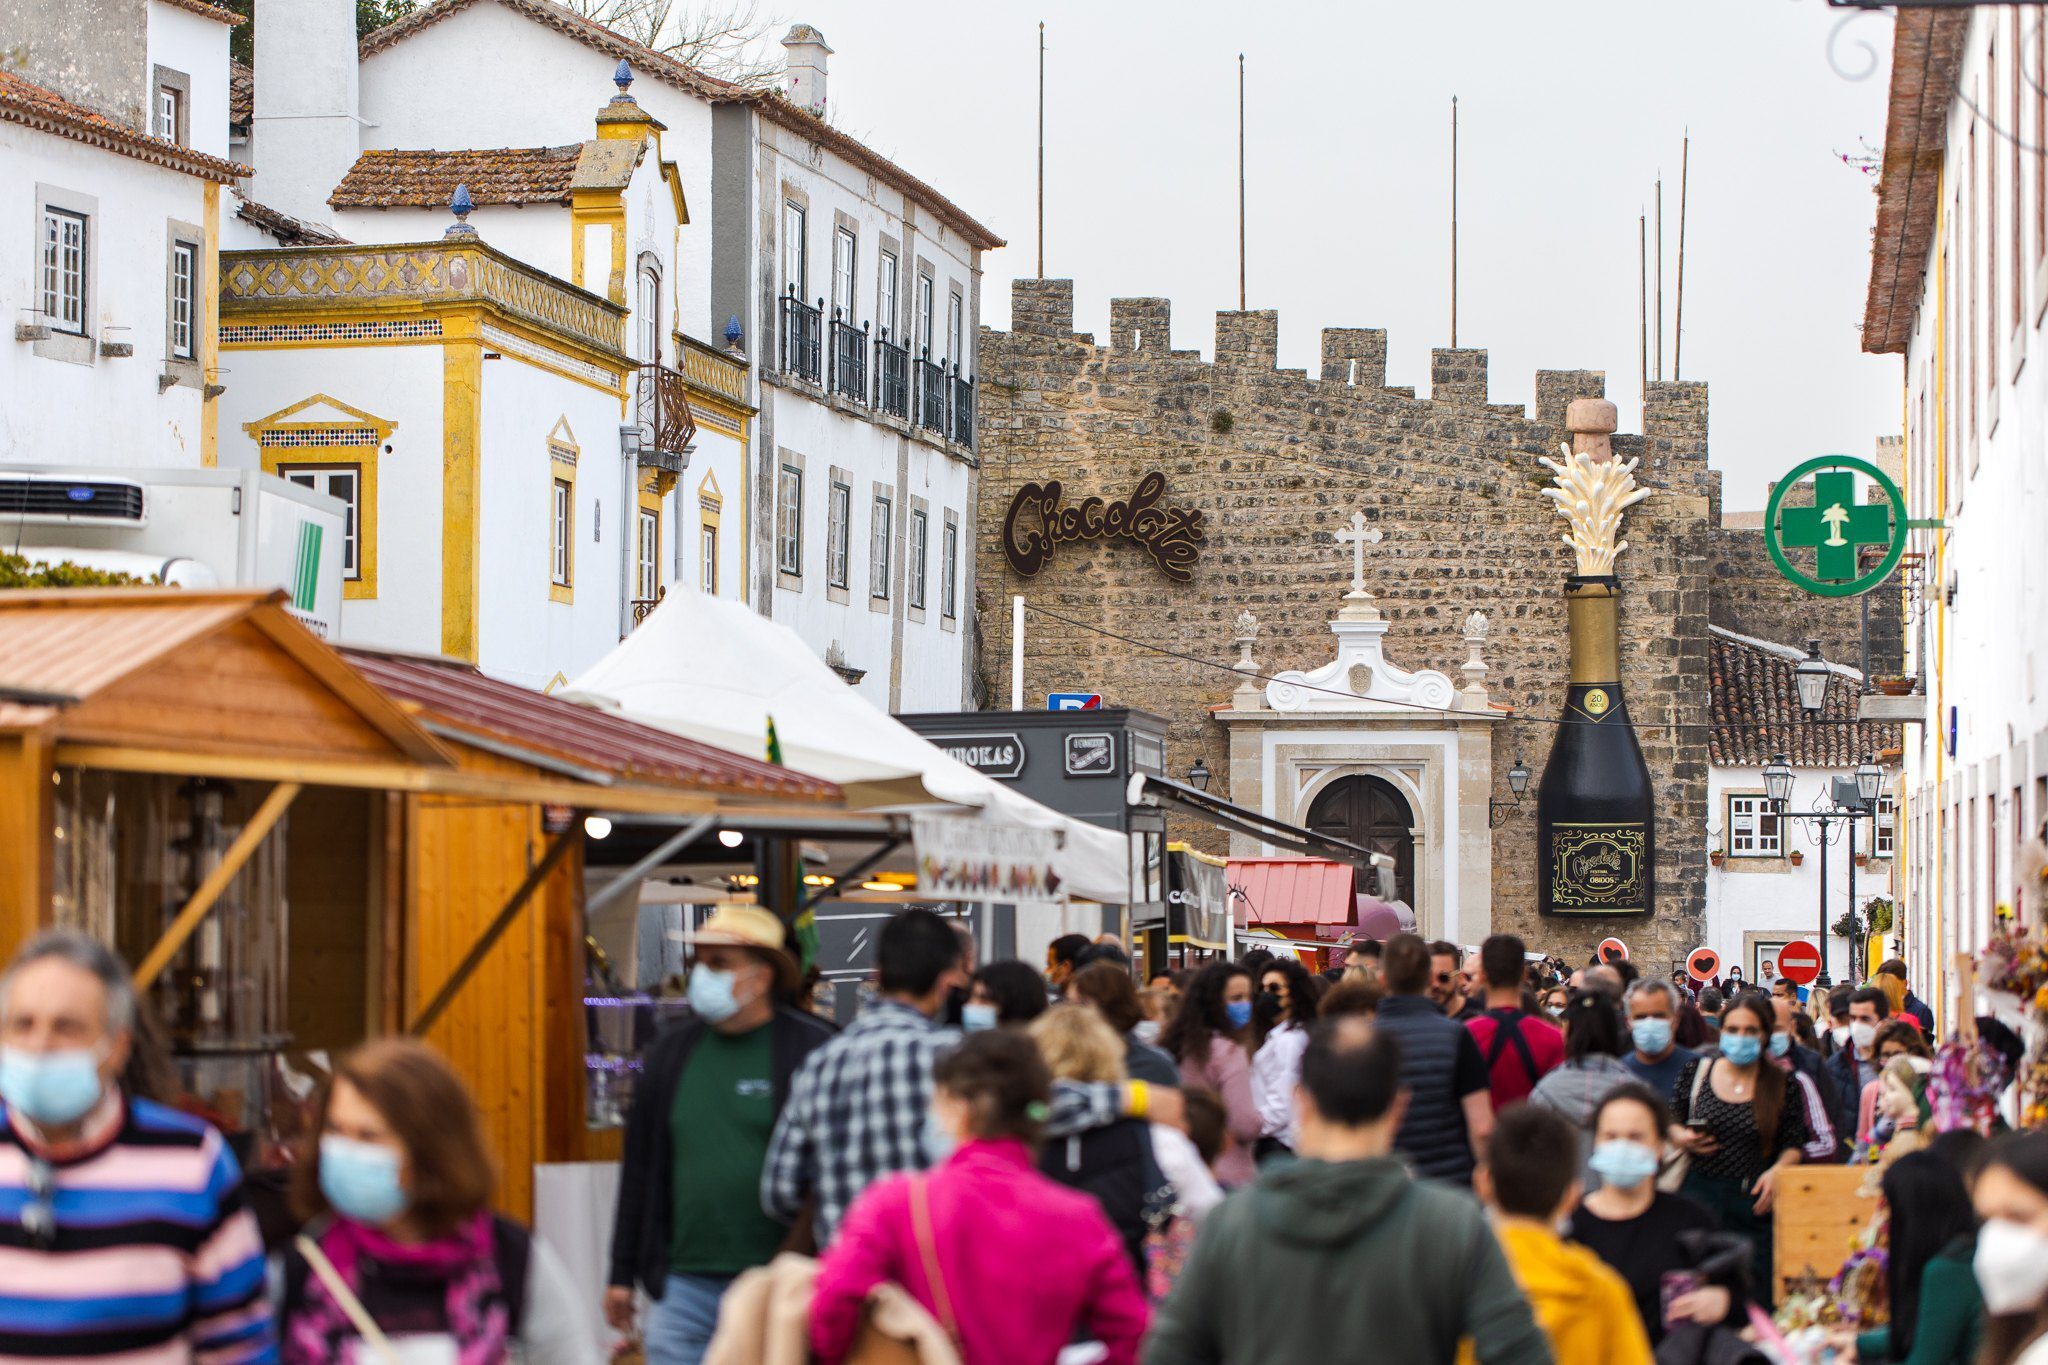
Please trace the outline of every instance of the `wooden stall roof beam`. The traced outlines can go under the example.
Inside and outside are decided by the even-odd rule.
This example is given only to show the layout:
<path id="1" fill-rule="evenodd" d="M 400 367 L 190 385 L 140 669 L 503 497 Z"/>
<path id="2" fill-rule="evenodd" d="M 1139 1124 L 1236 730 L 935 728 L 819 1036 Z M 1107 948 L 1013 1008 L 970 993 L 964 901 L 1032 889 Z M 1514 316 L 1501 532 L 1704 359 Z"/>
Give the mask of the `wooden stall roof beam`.
<path id="1" fill-rule="evenodd" d="M 284 782 L 274 786 L 224 854 L 134 973 L 134 985 L 138 994 L 146 993 L 180 950 L 264 838 L 270 833 L 302 789 L 297 783 Z"/>
<path id="2" fill-rule="evenodd" d="M 408 1026 L 408 1034 L 422 1038 L 445 1011 L 502 936 L 510 927 L 533 894 L 544 882 L 581 836 L 580 826 L 573 825 L 556 835 L 540 862 L 533 867 L 433 997 Z"/>

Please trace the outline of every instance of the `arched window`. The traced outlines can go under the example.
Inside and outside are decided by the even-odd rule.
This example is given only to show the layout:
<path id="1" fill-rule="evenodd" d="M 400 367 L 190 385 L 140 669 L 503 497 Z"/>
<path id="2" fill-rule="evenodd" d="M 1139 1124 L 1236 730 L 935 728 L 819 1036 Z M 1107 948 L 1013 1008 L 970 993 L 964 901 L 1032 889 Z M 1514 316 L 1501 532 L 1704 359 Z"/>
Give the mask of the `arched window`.
<path id="1" fill-rule="evenodd" d="M 1340 778 L 1322 790 L 1310 806 L 1306 823 L 1311 832 L 1347 841 L 1393 858 L 1396 896 L 1419 912 L 1415 898 L 1413 813 L 1406 799 L 1393 784 L 1379 777 L 1358 775 Z M 1376 879 L 1361 869 L 1354 880 L 1358 893 L 1374 893 Z"/>
<path id="2" fill-rule="evenodd" d="M 660 267 L 652 253 L 642 255 L 637 275 L 635 310 L 639 359 L 644 362 L 655 362 L 661 358 L 660 342 L 662 323 Z"/>

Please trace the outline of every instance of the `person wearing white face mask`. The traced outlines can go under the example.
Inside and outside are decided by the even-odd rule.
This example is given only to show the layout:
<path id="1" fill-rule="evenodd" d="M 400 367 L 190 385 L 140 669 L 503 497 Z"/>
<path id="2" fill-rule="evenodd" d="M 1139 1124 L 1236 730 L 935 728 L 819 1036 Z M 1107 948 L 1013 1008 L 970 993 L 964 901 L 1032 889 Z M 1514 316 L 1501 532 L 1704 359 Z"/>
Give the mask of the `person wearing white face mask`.
<path id="1" fill-rule="evenodd" d="M 1877 1080 L 1883 1068 L 1875 1049 L 1877 1031 L 1890 1015 L 1890 1003 L 1884 992 L 1874 987 L 1865 986 L 1852 993 L 1849 1004 L 1849 1033 L 1846 1041 L 1828 1061 L 1826 1069 L 1836 1100 L 1836 1128 L 1843 1132 L 1855 1132 L 1858 1102 L 1868 1085 Z"/>
<path id="2" fill-rule="evenodd" d="M 496 1365 L 599 1365 L 596 1321 L 562 1261 L 544 1241 L 492 1211 L 494 1165 L 477 1107 L 459 1078 L 433 1048 L 411 1039 L 382 1039 L 363 1044 L 339 1059 L 315 1106 L 306 1147 L 294 1168 L 294 1206 L 308 1224 L 284 1258 L 281 1327 L 284 1365 Z"/>
<path id="3" fill-rule="evenodd" d="M 1594 1251 L 1626 1280 L 1652 1345 L 1661 1342 L 1671 1322 L 1686 1321 L 1717 1325 L 1739 1315 L 1741 1295 L 1727 1284 L 1705 1284 L 1674 1297 L 1667 1312 L 1663 1301 L 1665 1275 L 1694 1271 L 1695 1261 L 1679 1242 L 1681 1233 L 1717 1231 L 1715 1219 L 1695 1201 L 1657 1189 L 1656 1178 L 1662 1164 L 1669 1111 L 1662 1098 L 1643 1085 L 1628 1084 L 1610 1093 L 1600 1104 L 1593 1118 L 1593 1151 L 1588 1166 L 1603 1183 L 1587 1195 L 1567 1223 L 1567 1236 Z"/>
<path id="4" fill-rule="evenodd" d="M 2002 1137 L 1990 1146 L 1972 1188 L 1972 1200 L 1981 1222 L 1973 1266 L 1987 1315 L 1981 1360 L 1988 1365 L 2048 1365 L 2048 1133 L 2035 1131 Z"/>
<path id="5" fill-rule="evenodd" d="M 709 1345 L 724 1292 L 738 1273 L 771 1260 L 789 1229 L 762 1210 L 757 1192 L 770 1138 L 795 1076 L 810 1055 L 834 1036 L 829 1024 L 788 1004 L 800 982 L 796 961 L 785 948 L 782 921 L 760 906 L 719 906 L 690 940 L 695 956 L 688 983 L 689 1016 L 663 1032 L 647 1050 L 626 1133 L 605 1314 L 614 1329 L 629 1333 L 635 1321 L 635 1285 L 655 1300 L 646 1317 L 644 1344 L 649 1365 L 696 1365 Z"/>
<path id="6" fill-rule="evenodd" d="M 240 1171 L 218 1132 L 203 1122 L 125 1093 L 118 1081 L 133 1046 L 136 1004 L 127 969 L 106 946 L 77 933 L 53 932 L 31 939 L 0 978 L 0 1206 L 10 1210 L 0 1235 L 6 1313 L 0 1316 L 0 1360 L 40 1358 L 276 1361 L 276 1345 L 264 1281 L 263 1247 L 254 1217 L 243 1204 Z"/>

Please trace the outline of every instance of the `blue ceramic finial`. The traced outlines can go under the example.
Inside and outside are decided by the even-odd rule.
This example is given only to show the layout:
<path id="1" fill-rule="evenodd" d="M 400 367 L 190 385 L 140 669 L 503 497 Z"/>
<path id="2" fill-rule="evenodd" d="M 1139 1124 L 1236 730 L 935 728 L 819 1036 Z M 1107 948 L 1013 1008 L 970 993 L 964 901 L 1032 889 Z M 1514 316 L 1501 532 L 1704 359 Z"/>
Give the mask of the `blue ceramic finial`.
<path id="1" fill-rule="evenodd" d="M 613 75 L 613 79 L 621 94 L 625 93 L 635 77 L 628 62 L 622 58 L 618 63 Z"/>
<path id="2" fill-rule="evenodd" d="M 444 235 L 448 237 L 473 237 L 477 235 L 476 229 L 467 224 L 466 218 L 474 211 L 474 201 L 465 182 L 457 186 L 450 203 L 450 210 L 457 221 L 447 229 Z"/>
<path id="3" fill-rule="evenodd" d="M 723 336 L 730 347 L 737 347 L 743 336 L 743 330 L 738 315 L 734 314 L 729 317 L 723 331 Z"/>

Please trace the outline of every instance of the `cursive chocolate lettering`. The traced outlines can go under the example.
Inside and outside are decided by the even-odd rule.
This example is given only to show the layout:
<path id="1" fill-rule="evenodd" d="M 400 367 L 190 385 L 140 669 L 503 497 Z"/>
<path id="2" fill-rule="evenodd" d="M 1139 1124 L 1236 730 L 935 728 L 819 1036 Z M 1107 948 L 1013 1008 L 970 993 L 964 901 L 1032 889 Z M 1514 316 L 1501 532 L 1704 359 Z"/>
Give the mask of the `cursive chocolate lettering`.
<path id="1" fill-rule="evenodd" d="M 1168 578 L 1190 581 L 1204 535 L 1204 514 L 1196 509 L 1165 504 L 1166 480 L 1161 471 L 1146 472 L 1129 498 L 1106 502 L 1092 495 L 1073 505 L 1064 505 L 1064 489 L 1061 481 L 1029 482 L 1019 488 L 1004 518 L 1001 540 L 1011 566 L 1022 576 L 1034 576 L 1050 562 L 1059 543 L 1118 538 L 1131 540 L 1145 549 Z"/>

